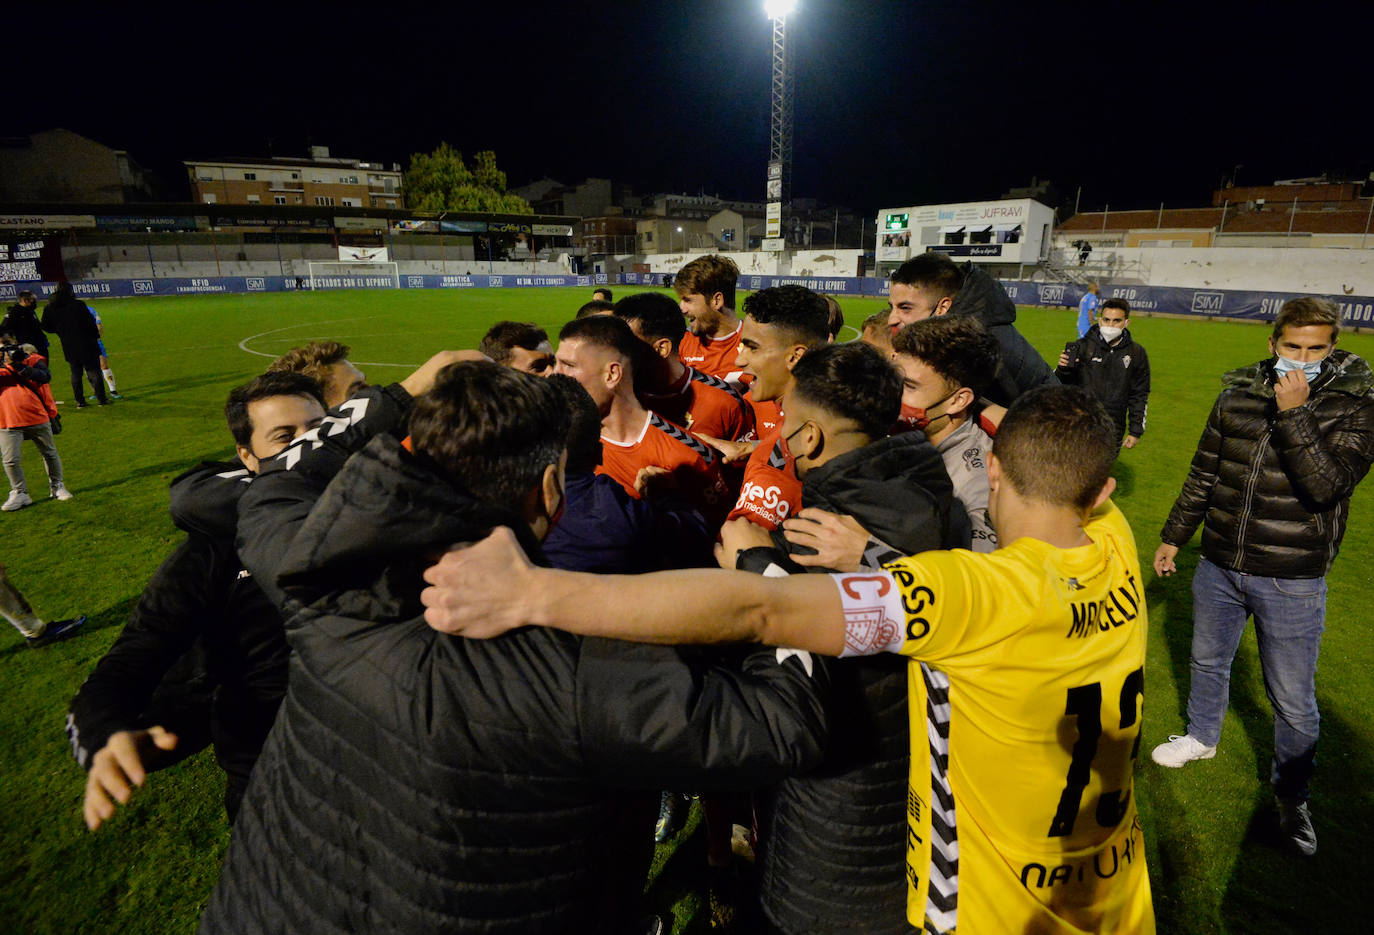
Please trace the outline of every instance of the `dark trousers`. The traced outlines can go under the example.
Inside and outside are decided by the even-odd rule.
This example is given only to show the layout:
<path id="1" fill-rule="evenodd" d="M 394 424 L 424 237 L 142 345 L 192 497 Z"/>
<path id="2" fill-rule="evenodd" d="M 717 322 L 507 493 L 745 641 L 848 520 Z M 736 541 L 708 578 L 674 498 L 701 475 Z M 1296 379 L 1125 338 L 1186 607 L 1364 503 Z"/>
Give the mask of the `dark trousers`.
<path id="1" fill-rule="evenodd" d="M 106 391 L 96 362 L 86 363 L 68 360 L 71 377 L 71 383 L 75 400 L 78 405 L 85 405 L 85 399 L 82 381 L 82 373 L 84 372 L 92 387 L 98 402 L 103 405 L 107 402 Z"/>

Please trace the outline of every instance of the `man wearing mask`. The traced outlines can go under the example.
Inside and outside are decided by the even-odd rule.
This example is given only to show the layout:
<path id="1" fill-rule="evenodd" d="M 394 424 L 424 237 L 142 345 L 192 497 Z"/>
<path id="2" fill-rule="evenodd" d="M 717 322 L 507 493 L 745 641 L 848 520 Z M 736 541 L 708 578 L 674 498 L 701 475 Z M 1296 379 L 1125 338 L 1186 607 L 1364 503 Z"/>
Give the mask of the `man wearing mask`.
<path id="1" fill-rule="evenodd" d="M 1165 524 L 1153 564 L 1159 576 L 1176 572 L 1175 556 L 1202 524 L 1201 555 L 1193 581 L 1194 616 L 1187 732 L 1153 749 L 1154 762 L 1173 768 L 1215 756 L 1227 704 L 1230 667 L 1249 615 L 1254 617 L 1263 676 L 1274 713 L 1273 781 L 1283 845 L 1304 857 L 1316 853 L 1316 837 L 1306 801 L 1319 731 L 1314 675 L 1325 616 L 1326 576 L 1343 536 L 1351 494 L 1374 460 L 1374 374 L 1364 359 L 1335 348 L 1341 319 L 1339 308 L 1326 300 L 1306 296 L 1286 303 L 1277 316 L 1270 341 L 1271 358 L 1223 376 L 1224 388 L 1208 419 L 1183 488 Z"/>
<path id="2" fill-rule="evenodd" d="M 1123 447 L 1134 448 L 1145 430 L 1150 380 L 1149 363 L 1145 348 L 1133 340 L 1129 330 L 1130 304 L 1123 298 L 1111 298 L 1102 303 L 1097 322 L 1078 341 L 1069 343 L 1059 357 L 1056 375 L 1064 384 L 1081 386 L 1100 401 L 1118 427 L 1118 436 L 1125 435 Z"/>

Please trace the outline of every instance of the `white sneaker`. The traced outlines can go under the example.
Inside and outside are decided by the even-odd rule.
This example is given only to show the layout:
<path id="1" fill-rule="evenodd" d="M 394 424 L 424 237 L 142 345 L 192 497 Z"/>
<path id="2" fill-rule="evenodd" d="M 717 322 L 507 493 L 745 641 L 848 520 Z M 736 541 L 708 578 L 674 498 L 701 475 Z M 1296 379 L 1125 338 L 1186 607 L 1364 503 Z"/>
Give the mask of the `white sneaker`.
<path id="1" fill-rule="evenodd" d="M 67 501 L 73 499 L 73 494 L 62 484 L 55 484 L 50 489 L 50 493 L 53 498 L 62 501 Z"/>
<path id="2" fill-rule="evenodd" d="M 0 510 L 11 512 L 19 510 L 27 506 L 32 505 L 33 500 L 27 493 L 12 489 L 4 504 L 0 506 Z"/>
<path id="3" fill-rule="evenodd" d="M 1190 735 L 1170 735 L 1169 741 L 1154 748 L 1151 755 L 1154 762 L 1165 767 L 1178 768 L 1191 761 L 1211 758 L 1215 756 L 1216 746 L 1205 745 Z"/>

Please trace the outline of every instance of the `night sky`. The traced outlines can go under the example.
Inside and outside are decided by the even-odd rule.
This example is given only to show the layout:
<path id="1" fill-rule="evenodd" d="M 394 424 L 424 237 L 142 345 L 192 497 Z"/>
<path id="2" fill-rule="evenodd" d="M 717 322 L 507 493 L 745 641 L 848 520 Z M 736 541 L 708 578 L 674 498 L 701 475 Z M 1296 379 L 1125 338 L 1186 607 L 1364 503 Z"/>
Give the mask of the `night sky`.
<path id="1" fill-rule="evenodd" d="M 630 182 L 640 194 L 673 189 L 761 201 L 767 153 L 771 30 L 760 1 L 601 4 L 263 4 L 226 2 L 214 4 L 72 6 L 42 3 L 8 11 L 7 135 L 62 126 L 120 149 L 182 187 L 181 158 L 265 154 L 304 155 L 309 143 L 328 145 L 334 155 L 397 163 L 446 139 L 465 153 L 494 148 L 512 187 L 546 175 L 568 184 L 599 175 Z M 1374 33 L 1364 4 L 1111 4 L 804 0 L 787 22 L 795 62 L 794 195 L 871 211 L 883 206 L 992 198 L 1035 177 L 1054 179 L 1069 200 L 1082 185 L 1082 209 L 1204 205 L 1222 177 L 1235 171 L 1240 185 L 1325 173 L 1363 177 L 1374 170 L 1374 104 L 1370 76 Z"/>

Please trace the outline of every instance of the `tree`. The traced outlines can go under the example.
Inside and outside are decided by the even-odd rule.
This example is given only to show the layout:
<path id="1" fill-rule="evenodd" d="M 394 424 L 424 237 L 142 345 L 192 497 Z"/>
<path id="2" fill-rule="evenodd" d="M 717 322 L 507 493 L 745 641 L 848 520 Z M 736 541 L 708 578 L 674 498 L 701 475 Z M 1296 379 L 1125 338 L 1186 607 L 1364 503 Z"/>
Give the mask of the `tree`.
<path id="1" fill-rule="evenodd" d="M 413 154 L 403 180 L 407 207 L 421 211 L 453 211 L 516 214 L 532 214 L 532 208 L 524 199 L 506 191 L 506 175 L 497 166 L 494 151 L 480 151 L 474 156 L 471 170 L 465 163 L 461 153 L 442 141 L 431 154 Z"/>

